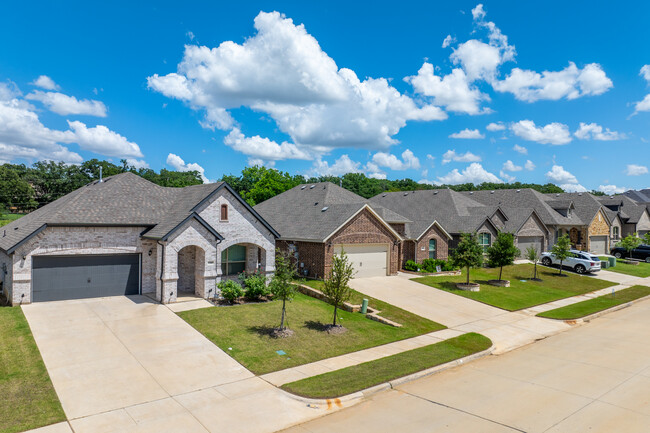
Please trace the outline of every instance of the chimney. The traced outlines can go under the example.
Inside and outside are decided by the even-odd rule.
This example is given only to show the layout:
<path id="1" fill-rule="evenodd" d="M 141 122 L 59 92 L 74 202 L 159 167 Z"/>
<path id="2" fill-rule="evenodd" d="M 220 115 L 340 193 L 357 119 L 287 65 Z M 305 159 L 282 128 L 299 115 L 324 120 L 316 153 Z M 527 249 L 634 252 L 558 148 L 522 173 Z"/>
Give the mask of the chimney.
<path id="1" fill-rule="evenodd" d="M 99 168 L 99 182 L 102 183 L 103 181 L 103 168 L 101 165 Z"/>

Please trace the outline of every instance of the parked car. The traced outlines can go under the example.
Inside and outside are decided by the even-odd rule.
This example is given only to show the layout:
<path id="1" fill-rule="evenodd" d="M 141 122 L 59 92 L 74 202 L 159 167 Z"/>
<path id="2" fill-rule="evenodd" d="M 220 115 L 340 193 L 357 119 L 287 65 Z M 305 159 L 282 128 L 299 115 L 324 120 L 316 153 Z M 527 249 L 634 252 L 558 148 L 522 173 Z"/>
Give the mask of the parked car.
<path id="1" fill-rule="evenodd" d="M 599 257 L 587 252 L 576 250 L 570 250 L 569 257 L 562 262 L 562 267 L 573 269 L 576 273 L 581 274 L 600 271 L 601 269 L 601 261 Z M 543 252 L 541 255 L 541 263 L 546 266 L 556 265 L 560 265 L 560 260 L 555 257 L 556 256 L 549 252 Z"/>
<path id="2" fill-rule="evenodd" d="M 621 247 L 616 247 L 611 250 L 611 255 L 617 258 L 631 258 L 644 261 L 650 263 L 650 245 L 643 244 L 633 250 L 632 250 L 631 254 L 625 249 Z"/>

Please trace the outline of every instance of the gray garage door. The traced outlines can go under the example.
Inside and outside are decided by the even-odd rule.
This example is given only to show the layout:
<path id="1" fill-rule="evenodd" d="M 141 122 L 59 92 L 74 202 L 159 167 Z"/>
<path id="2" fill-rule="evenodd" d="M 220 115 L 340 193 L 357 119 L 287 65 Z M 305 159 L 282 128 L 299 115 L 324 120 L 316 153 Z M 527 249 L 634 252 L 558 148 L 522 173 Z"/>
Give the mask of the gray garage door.
<path id="1" fill-rule="evenodd" d="M 123 254 L 119 255 L 84 255 L 62 256 L 36 256 L 32 258 L 33 268 L 32 282 L 33 288 L 33 302 L 125 295 L 138 294 L 140 285 L 140 256 L 136 254 Z"/>
<path id="2" fill-rule="evenodd" d="M 526 251 L 530 246 L 534 247 L 539 253 L 544 252 L 543 237 L 539 236 L 520 236 L 517 240 L 517 248 L 519 248 L 521 253 L 520 257 L 525 257 Z"/>
<path id="3" fill-rule="evenodd" d="M 607 241 L 607 236 L 590 236 L 590 245 L 589 252 L 597 254 L 608 254 Z"/>

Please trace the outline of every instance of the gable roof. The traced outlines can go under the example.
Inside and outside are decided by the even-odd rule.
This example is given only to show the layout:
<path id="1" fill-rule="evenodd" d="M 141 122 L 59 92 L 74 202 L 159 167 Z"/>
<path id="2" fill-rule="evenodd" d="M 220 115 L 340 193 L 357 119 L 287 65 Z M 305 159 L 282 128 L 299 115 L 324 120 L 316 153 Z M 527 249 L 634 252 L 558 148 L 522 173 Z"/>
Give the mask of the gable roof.
<path id="1" fill-rule="evenodd" d="M 0 229 L 0 249 L 11 253 L 19 245 L 24 242 L 38 230 L 48 226 L 139 226 L 148 228 L 143 237 L 154 239 L 162 239 L 169 233 L 190 217 L 194 217 L 196 206 L 225 187 L 241 202 L 277 237 L 277 232 L 226 184 L 222 182 L 190 186 L 182 188 L 163 187 L 150 182 L 135 174 L 127 172 L 106 178 L 102 182 L 96 181 L 82 187 L 30 213 Z"/>
<path id="2" fill-rule="evenodd" d="M 625 196 L 639 203 L 643 203 L 650 204 L 650 189 L 643 189 L 641 190 L 629 190 L 624 193 L 624 197 Z"/>
<path id="3" fill-rule="evenodd" d="M 566 193 L 546 194 L 550 201 L 561 200 L 573 202 L 575 208 L 574 212 L 582 221 L 585 225 L 589 225 L 603 207 L 602 203 L 592 194 L 584 192 L 575 192 L 573 193 Z M 607 213 L 603 212 L 606 218 L 608 218 Z"/>
<path id="4" fill-rule="evenodd" d="M 399 238 L 402 238 L 386 223 L 408 223 L 408 219 L 398 213 L 380 206 L 371 205 L 368 200 L 330 182 L 323 182 L 311 184 L 301 184 L 253 207 L 258 212 L 278 230 L 281 239 L 323 242 L 348 221 L 365 208 L 369 208 L 375 216 Z"/>
<path id="5" fill-rule="evenodd" d="M 637 202 L 625 195 L 616 195 L 614 196 L 605 196 L 597 197 L 598 201 L 605 206 L 619 206 L 618 213 L 624 223 L 634 224 L 638 223 L 645 212 L 649 212 L 646 204 Z M 611 212 L 616 212 L 606 207 L 608 216 L 611 216 Z"/>

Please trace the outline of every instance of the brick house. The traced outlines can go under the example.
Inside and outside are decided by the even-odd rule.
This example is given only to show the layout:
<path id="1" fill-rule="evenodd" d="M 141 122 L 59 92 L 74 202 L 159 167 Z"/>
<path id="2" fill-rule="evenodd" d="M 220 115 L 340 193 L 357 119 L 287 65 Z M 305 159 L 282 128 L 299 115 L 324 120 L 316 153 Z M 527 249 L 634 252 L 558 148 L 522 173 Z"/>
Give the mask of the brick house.
<path id="1" fill-rule="evenodd" d="M 402 216 L 387 209 L 369 204 L 366 199 L 329 182 L 322 182 L 297 186 L 255 206 L 254 209 L 278 231 L 280 235 L 276 245 L 278 249 L 287 250 L 293 253 L 301 275 L 313 278 L 323 278 L 330 272 L 333 254 L 345 251 L 354 266 L 357 277 L 364 277 L 396 274 L 399 269 L 400 245 L 403 237 L 399 233 L 409 221 Z"/>
<path id="2" fill-rule="evenodd" d="M 605 211 L 612 222 L 611 233 L 611 248 L 622 238 L 634 233 L 641 237 L 650 231 L 650 213 L 647 204 L 637 202 L 629 198 L 627 195 L 605 196 L 597 197 L 598 201 L 605 206 Z"/>
<path id="3" fill-rule="evenodd" d="M 180 291 L 205 298 L 215 296 L 217 283 L 223 278 L 230 278 L 243 271 L 260 271 L 268 273 L 274 271 L 275 243 L 278 233 L 225 182 L 177 188 L 160 187 L 132 173 L 122 173 L 87 185 L 5 226 L 0 229 L 0 281 L 2 290 L 12 304 L 130 294 L 149 294 L 162 303 L 175 302 Z"/>

